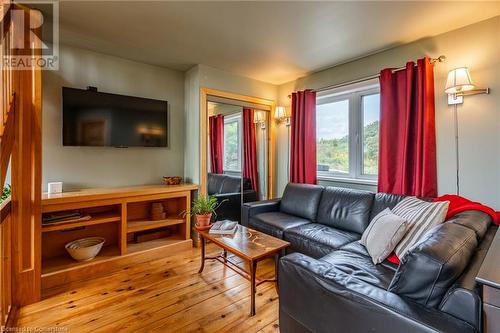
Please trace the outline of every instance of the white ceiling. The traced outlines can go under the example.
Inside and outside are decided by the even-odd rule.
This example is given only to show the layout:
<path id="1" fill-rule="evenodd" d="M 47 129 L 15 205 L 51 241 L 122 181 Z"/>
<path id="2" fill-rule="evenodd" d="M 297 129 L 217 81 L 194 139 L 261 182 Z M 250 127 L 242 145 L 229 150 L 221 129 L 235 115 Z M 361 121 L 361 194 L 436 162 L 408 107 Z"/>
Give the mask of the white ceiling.
<path id="1" fill-rule="evenodd" d="M 116 1 L 102 2 L 65 1 L 60 3 L 61 13 L 61 39 L 63 43 L 138 61 L 180 70 L 185 70 L 199 63 L 260 80 L 276 84 L 287 82 L 314 71 L 398 45 L 459 28 L 500 14 L 500 1 L 492 2 L 298 2 L 177 2 Z"/>

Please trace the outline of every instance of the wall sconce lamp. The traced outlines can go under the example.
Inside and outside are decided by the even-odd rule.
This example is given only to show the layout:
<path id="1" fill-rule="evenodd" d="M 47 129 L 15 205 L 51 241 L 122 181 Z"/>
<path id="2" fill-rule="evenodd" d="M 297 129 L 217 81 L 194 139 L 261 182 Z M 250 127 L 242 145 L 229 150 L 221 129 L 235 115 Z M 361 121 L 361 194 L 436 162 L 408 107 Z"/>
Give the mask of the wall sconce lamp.
<path id="1" fill-rule="evenodd" d="M 284 124 L 288 127 L 291 125 L 289 116 L 287 116 L 286 111 L 284 106 L 276 106 L 275 110 L 274 117 L 278 123 L 286 123 Z"/>
<path id="2" fill-rule="evenodd" d="M 445 93 L 448 94 L 448 105 L 454 105 L 455 146 L 456 150 L 456 187 L 457 195 L 460 194 L 459 171 L 459 134 L 458 117 L 457 104 L 463 104 L 464 96 L 467 96 L 481 94 L 489 94 L 489 88 L 479 89 L 475 89 L 475 86 L 472 81 L 467 67 L 462 67 L 451 70 L 448 74 L 445 90 Z"/>
<path id="3" fill-rule="evenodd" d="M 475 86 L 472 81 L 467 67 L 462 67 L 451 70 L 448 74 L 445 91 L 448 95 L 448 104 L 450 105 L 463 104 L 463 97 L 465 96 L 481 94 L 489 94 L 489 88 L 479 89 L 475 89 Z"/>
<path id="4" fill-rule="evenodd" d="M 264 112 L 256 111 L 254 113 L 254 124 L 260 124 L 260 127 L 263 131 L 266 127 L 266 122 L 265 115 L 262 113 Z"/>

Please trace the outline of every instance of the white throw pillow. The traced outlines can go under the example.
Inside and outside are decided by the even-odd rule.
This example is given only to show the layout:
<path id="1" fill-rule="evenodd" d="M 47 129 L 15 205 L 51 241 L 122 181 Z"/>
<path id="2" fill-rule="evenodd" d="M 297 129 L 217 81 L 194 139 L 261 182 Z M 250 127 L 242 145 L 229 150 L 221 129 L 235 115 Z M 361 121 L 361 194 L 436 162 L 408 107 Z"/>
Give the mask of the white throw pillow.
<path id="1" fill-rule="evenodd" d="M 435 226 L 444 222 L 448 211 L 449 201 L 437 202 L 427 202 L 414 197 L 406 197 L 392 209 L 392 212 L 409 222 L 409 228 L 406 234 L 396 247 L 395 252 L 400 260 L 412 246 L 417 243 L 426 232 Z"/>
<path id="2" fill-rule="evenodd" d="M 378 264 L 382 262 L 392 253 L 394 249 L 407 232 L 409 225 L 406 220 L 392 213 L 390 209 L 387 208 L 375 216 L 372 220 L 367 228 L 364 232 L 360 241 L 366 248 L 371 257 L 374 264 Z"/>

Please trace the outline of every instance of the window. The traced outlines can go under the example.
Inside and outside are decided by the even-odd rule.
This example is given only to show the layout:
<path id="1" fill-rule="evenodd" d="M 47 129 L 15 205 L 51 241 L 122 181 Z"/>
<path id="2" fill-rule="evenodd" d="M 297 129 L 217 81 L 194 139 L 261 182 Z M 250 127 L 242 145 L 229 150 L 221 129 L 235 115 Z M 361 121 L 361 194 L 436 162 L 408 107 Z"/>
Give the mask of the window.
<path id="1" fill-rule="evenodd" d="M 355 84 L 318 94 L 316 111 L 317 135 L 317 171 L 319 179 L 330 179 L 335 178 L 371 182 L 375 181 L 378 171 L 378 151 L 380 108 L 380 97 L 378 81 L 369 81 L 362 84 Z"/>
<path id="2" fill-rule="evenodd" d="M 378 175 L 378 159 L 379 137 L 380 102 L 380 93 L 365 95 L 362 96 L 362 142 L 361 140 L 362 148 L 362 175 Z"/>
<path id="3" fill-rule="evenodd" d="M 242 129 L 241 115 L 237 115 L 233 116 L 226 116 L 224 120 L 224 171 L 241 172 L 241 152 L 240 148 L 241 146 L 240 142 L 241 138 L 241 127 Z"/>
<path id="4" fill-rule="evenodd" d="M 349 173 L 349 99 L 343 99 L 335 101 L 317 106 L 317 155 L 318 171 L 325 172 L 348 175 Z"/>

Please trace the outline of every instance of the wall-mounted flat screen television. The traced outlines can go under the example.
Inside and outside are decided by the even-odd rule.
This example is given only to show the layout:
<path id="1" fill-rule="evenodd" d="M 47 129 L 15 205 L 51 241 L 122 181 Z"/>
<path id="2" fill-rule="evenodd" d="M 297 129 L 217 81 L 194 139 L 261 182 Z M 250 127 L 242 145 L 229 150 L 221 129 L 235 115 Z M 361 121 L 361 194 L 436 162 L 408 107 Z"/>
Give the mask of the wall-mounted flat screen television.
<path id="1" fill-rule="evenodd" d="M 94 89 L 87 90 L 63 87 L 62 97 L 63 103 L 63 146 L 99 146 L 122 147 L 167 147 L 168 111 L 168 105 L 167 101 L 121 95 L 99 92 Z"/>

